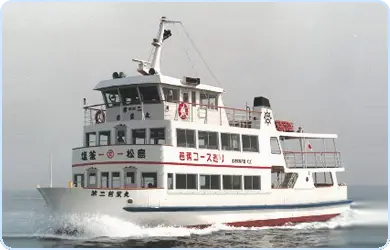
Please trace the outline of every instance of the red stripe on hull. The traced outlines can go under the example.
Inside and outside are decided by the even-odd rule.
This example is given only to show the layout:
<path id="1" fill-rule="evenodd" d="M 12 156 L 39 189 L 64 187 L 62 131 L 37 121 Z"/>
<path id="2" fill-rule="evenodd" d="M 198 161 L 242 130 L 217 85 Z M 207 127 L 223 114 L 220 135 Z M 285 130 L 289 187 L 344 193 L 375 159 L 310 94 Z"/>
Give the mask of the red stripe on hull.
<path id="1" fill-rule="evenodd" d="M 294 224 L 298 223 L 311 222 L 320 222 L 327 221 L 339 215 L 340 214 L 329 214 L 325 215 L 321 215 L 305 216 L 299 217 L 283 218 L 264 220 L 245 221 L 241 222 L 235 222 L 223 223 L 226 225 L 234 227 L 254 227 L 275 226 L 282 226 L 288 223 L 292 223 Z M 187 226 L 190 228 L 205 228 L 210 226 L 212 225 L 196 225 L 192 226 Z"/>
<path id="2" fill-rule="evenodd" d="M 79 167 L 92 165 L 96 165 L 117 164 L 137 164 L 158 165 L 173 165 L 188 166 L 209 167 L 216 167 L 237 168 L 241 168 L 262 169 L 271 169 L 271 167 L 265 166 L 255 166 L 239 165 L 209 164 L 188 163 L 176 162 L 169 162 L 149 161 L 109 161 L 105 162 L 92 162 L 76 164 L 73 164 L 72 167 Z"/>

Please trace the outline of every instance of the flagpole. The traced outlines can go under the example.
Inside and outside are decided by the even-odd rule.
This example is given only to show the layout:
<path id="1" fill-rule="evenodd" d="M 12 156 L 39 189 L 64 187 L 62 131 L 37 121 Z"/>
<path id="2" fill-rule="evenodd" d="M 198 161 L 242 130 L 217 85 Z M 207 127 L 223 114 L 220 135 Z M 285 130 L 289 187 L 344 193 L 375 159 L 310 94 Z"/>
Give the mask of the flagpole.
<path id="1" fill-rule="evenodd" d="M 52 188 L 52 154 L 50 154 L 50 188 Z"/>

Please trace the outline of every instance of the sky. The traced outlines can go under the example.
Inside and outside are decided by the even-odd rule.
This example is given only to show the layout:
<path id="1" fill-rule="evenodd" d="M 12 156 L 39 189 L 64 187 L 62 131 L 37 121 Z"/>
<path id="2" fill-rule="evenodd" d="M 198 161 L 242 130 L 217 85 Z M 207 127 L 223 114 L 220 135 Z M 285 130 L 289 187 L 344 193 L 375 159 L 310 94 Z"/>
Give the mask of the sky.
<path id="1" fill-rule="evenodd" d="M 162 67 L 163 74 L 180 78 L 184 75 L 200 76 L 203 83 L 223 87 L 226 91 L 224 98 L 225 106 L 243 108 L 246 102 L 251 105 L 255 96 L 266 96 L 270 100 L 276 119 L 289 120 L 304 127 L 306 132 L 339 134 L 338 145 L 346 171 L 340 178 L 351 185 L 387 185 L 387 76 L 387 7 L 381 3 L 161 3 L 102 2 L 88 3 L 8 2 L 2 7 L 3 100 L 3 189 L 29 189 L 49 184 L 49 157 L 53 154 L 53 181 L 55 186 L 66 186 L 71 177 L 71 149 L 82 145 L 83 114 L 82 99 L 86 97 L 89 104 L 102 103 L 101 95 L 93 89 L 100 80 L 110 79 L 113 71 L 122 71 L 128 75 L 137 75 L 136 64 L 130 60 L 137 58 L 147 60 L 161 15 L 181 22 L 203 57 L 198 55 L 180 26 L 172 27 L 173 36 L 167 41 L 163 50 Z M 200 58 L 205 59 L 218 81 L 213 78 Z"/>

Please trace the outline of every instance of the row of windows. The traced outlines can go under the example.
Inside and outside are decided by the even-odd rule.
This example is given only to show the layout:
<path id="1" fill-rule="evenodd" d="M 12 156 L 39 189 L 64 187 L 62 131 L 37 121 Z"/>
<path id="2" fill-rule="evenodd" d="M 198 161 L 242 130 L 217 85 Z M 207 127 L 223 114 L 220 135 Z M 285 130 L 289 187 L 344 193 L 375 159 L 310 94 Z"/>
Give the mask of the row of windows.
<path id="1" fill-rule="evenodd" d="M 165 128 L 149 128 L 149 138 L 146 137 L 146 129 L 131 129 L 131 141 L 127 143 L 127 135 L 126 137 L 127 130 L 126 126 L 118 126 L 115 130 L 115 144 L 157 144 L 161 145 L 165 144 Z M 111 131 L 99 131 L 97 136 L 97 132 L 92 132 L 86 133 L 86 146 L 109 145 L 111 144 Z"/>
<path id="2" fill-rule="evenodd" d="M 124 105 L 133 105 L 142 103 L 160 103 L 161 100 L 159 92 L 158 87 L 154 85 L 148 86 L 142 86 L 134 87 L 136 86 L 127 87 L 105 91 L 103 92 L 104 100 L 108 107 L 113 107 L 118 106 L 122 103 Z M 202 105 L 207 106 L 211 108 L 218 108 L 218 97 L 216 93 L 210 93 L 202 92 L 199 96 L 199 103 Z M 179 97 L 179 89 L 175 88 L 163 87 L 163 97 L 165 101 L 170 102 L 178 102 L 180 98 Z M 182 93 L 182 101 L 196 103 L 196 92 L 191 90 L 191 101 L 189 98 L 189 91 L 183 90 Z"/>
<path id="3" fill-rule="evenodd" d="M 221 142 L 221 149 L 229 151 L 241 151 L 242 146 L 242 151 L 249 152 L 259 152 L 259 145 L 258 136 L 254 135 L 244 135 L 228 133 L 222 133 L 206 131 L 197 131 L 198 146 L 199 148 L 210 149 L 219 149 L 219 139 Z M 188 129 L 177 129 L 176 132 L 177 142 L 177 146 L 179 147 L 196 148 L 196 131 Z M 281 152 L 278 140 L 275 136 L 270 138 L 271 154 L 280 154 Z"/>
<path id="4" fill-rule="evenodd" d="M 199 174 L 199 185 L 198 184 L 198 174 L 175 174 L 175 184 L 174 186 L 173 174 L 169 172 L 167 176 L 168 180 L 168 189 L 189 189 L 198 190 L 198 185 L 200 190 L 221 190 L 221 188 L 224 190 L 261 190 L 261 176 L 252 176 L 230 175 L 222 175 L 222 188 L 221 185 L 221 175 L 211 175 Z"/>

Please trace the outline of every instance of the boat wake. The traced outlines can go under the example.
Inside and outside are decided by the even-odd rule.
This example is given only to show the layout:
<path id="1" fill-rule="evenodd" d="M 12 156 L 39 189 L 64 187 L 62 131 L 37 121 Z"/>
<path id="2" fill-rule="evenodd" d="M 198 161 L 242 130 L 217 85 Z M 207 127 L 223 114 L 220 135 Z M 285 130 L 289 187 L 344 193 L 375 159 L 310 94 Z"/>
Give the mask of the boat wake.
<path id="1" fill-rule="evenodd" d="M 214 225 L 203 229 L 161 226 L 153 227 L 147 227 L 138 225 L 112 216 L 100 214 L 74 214 L 50 217 L 48 222 L 45 227 L 42 227 L 33 234 L 27 237 L 50 239 L 56 238 L 67 239 L 93 239 L 98 240 L 102 238 L 128 238 L 137 239 L 159 237 L 187 237 L 193 235 L 205 235 L 220 231 L 255 230 L 299 230 L 326 229 L 345 228 L 359 226 L 387 225 L 388 221 L 387 208 L 359 208 L 362 204 L 354 204 L 351 209 L 340 215 L 326 222 L 320 222 L 302 223 L 294 225 L 287 225 L 276 227 L 253 227 L 249 228 L 241 227 L 232 227 L 220 224 Z M 23 237 L 20 235 L 10 235 L 7 237 Z"/>

